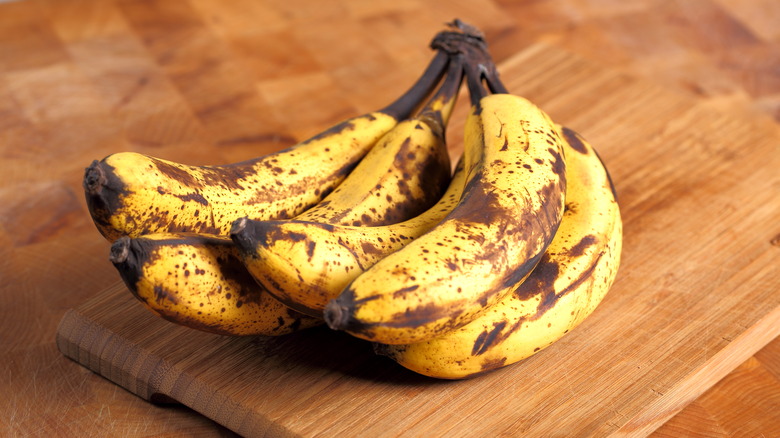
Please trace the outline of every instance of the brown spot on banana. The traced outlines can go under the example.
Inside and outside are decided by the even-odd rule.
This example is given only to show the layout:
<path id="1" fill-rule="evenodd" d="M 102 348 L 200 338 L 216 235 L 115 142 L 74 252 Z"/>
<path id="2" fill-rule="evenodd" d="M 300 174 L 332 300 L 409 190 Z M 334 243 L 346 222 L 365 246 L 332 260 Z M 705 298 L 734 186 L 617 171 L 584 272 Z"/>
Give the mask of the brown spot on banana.
<path id="1" fill-rule="evenodd" d="M 561 128 L 561 130 L 563 135 L 570 148 L 580 153 L 584 154 L 588 154 L 588 149 L 583 142 L 579 134 L 571 129 L 565 126 Z"/>
<path id="2" fill-rule="evenodd" d="M 480 366 L 481 370 L 458 378 L 459 379 L 472 379 L 489 373 L 494 370 L 505 366 L 507 359 L 506 357 L 499 358 L 486 360 Z"/>
<path id="3" fill-rule="evenodd" d="M 513 293 L 516 298 L 522 301 L 528 301 L 537 295 L 542 294 L 541 298 L 534 314 L 518 318 L 511 326 L 501 325 L 502 331 L 492 331 L 490 335 L 480 336 L 475 343 L 474 348 L 475 354 L 485 354 L 492 346 L 504 341 L 511 335 L 519 330 L 523 323 L 537 320 L 554 307 L 558 300 L 570 292 L 577 289 L 580 285 L 592 278 L 593 271 L 597 268 L 604 253 L 602 251 L 598 257 L 594 258 L 588 268 L 582 271 L 576 279 L 568 284 L 566 288 L 556 292 L 553 287 L 555 280 L 559 277 L 560 265 L 547 254 L 543 258 L 526 281 L 520 283 Z"/>
<path id="4" fill-rule="evenodd" d="M 314 142 L 319 141 L 328 137 L 343 133 L 349 131 L 355 131 L 355 124 L 350 122 L 345 122 L 331 127 L 315 135 L 302 143 L 307 144 Z M 372 118 L 371 121 L 375 120 L 375 118 Z"/>
<path id="5" fill-rule="evenodd" d="M 219 267 L 219 271 L 227 278 L 234 280 L 237 284 L 246 286 L 238 289 L 238 294 L 241 299 L 240 303 L 260 303 L 262 298 L 257 289 L 248 287 L 255 285 L 255 280 L 249 273 L 240 258 L 233 254 L 227 254 L 223 257 L 218 257 L 217 262 Z M 251 289 L 255 293 L 250 293 Z"/>
<path id="6" fill-rule="evenodd" d="M 185 202 L 194 202 L 200 204 L 204 206 L 210 206 L 208 201 L 202 194 L 195 192 L 191 192 L 193 193 L 181 194 L 182 195 L 176 194 L 172 195 Z M 194 215 L 196 218 L 199 214 L 199 210 L 196 210 Z"/>
<path id="7" fill-rule="evenodd" d="M 308 241 L 307 243 L 307 247 L 306 252 L 308 256 L 308 260 L 311 261 L 314 255 L 314 251 L 316 246 L 316 242 L 314 241 Z"/>
<path id="8" fill-rule="evenodd" d="M 183 186 L 194 187 L 201 187 L 202 183 L 193 176 L 192 172 L 184 169 L 183 166 L 178 166 L 166 160 L 150 157 L 151 162 L 161 174 L 171 180 L 176 181 Z"/>
<path id="9" fill-rule="evenodd" d="M 507 325 L 507 321 L 502 321 L 498 323 L 495 323 L 493 328 L 489 331 L 485 331 L 480 334 L 475 341 L 474 346 L 472 349 L 472 355 L 477 355 L 482 354 L 489 349 L 501 332 Z"/>
<path id="10" fill-rule="evenodd" d="M 594 244 L 598 243 L 597 237 L 592 234 L 588 234 L 581 239 L 578 243 L 570 248 L 567 253 L 568 256 L 574 258 L 583 255 L 586 249 Z"/>
<path id="11" fill-rule="evenodd" d="M 179 304 L 179 300 L 177 296 L 169 291 L 167 288 L 160 285 L 155 285 L 153 289 L 154 293 L 155 300 L 158 302 L 169 301 L 175 304 Z"/>

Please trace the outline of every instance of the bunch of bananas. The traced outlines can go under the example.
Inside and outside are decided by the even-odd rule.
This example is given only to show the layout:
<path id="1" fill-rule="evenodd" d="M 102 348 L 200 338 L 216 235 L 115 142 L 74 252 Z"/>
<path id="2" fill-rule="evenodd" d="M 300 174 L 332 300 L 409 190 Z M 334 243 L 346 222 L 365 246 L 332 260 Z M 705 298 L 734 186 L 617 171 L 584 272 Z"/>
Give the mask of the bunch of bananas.
<path id="1" fill-rule="evenodd" d="M 345 121 L 308 140 L 281 151 L 244 162 L 218 166 L 191 166 L 130 152 L 115 153 L 87 167 L 83 184 L 90 213 L 101 234 L 112 242 L 110 259 L 131 291 L 150 311 L 174 323 L 223 335 L 281 335 L 323 324 L 372 342 L 375 351 L 420 374 L 445 379 L 465 379 L 520 361 L 558 340 L 592 312 L 610 288 L 619 266 L 623 229 L 613 185 L 596 151 L 580 135 L 558 124 L 532 102 L 508 92 L 500 80 L 481 33 L 457 19 L 431 41 L 435 55 L 417 82 L 395 102 L 380 110 Z M 464 152 L 456 163 L 451 163 L 444 134 L 464 81 L 471 101 L 465 125 Z"/>

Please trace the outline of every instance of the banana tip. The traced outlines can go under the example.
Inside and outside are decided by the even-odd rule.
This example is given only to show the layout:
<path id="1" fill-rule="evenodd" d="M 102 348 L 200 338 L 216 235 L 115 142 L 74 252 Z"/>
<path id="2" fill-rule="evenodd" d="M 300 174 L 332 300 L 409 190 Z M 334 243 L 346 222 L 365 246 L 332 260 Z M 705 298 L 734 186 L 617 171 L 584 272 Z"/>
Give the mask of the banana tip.
<path id="1" fill-rule="evenodd" d="M 114 264 L 120 264 L 125 262 L 128 258 L 130 251 L 130 237 L 124 236 L 116 240 L 111 246 L 109 260 Z"/>
<path id="2" fill-rule="evenodd" d="M 107 180 L 107 177 L 98 160 L 94 160 L 85 170 L 83 185 L 84 189 L 90 194 L 97 194 L 105 184 Z"/>
<path id="3" fill-rule="evenodd" d="M 372 343 L 372 347 L 374 354 L 381 356 L 390 356 L 389 352 L 389 348 L 388 345 L 380 343 Z"/>
<path id="4" fill-rule="evenodd" d="M 236 245 L 243 250 L 248 251 L 252 250 L 254 247 L 254 237 L 250 225 L 252 221 L 245 216 L 234 221 L 231 226 L 230 235 L 231 238 Z"/>
<path id="5" fill-rule="evenodd" d="M 336 301 L 338 300 L 331 300 L 326 305 L 323 312 L 323 317 L 328 327 L 334 330 L 343 330 L 347 327 L 349 318 L 349 313 L 347 308 Z"/>

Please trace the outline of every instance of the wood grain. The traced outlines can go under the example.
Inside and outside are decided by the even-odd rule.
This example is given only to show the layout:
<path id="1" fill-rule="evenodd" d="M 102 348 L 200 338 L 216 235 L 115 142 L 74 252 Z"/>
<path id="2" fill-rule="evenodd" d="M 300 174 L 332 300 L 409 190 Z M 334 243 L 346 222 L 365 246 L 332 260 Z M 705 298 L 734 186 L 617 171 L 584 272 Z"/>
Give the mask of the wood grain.
<path id="1" fill-rule="evenodd" d="M 58 333 L 58 346 L 69 357 L 148 400 L 176 400 L 244 436 L 494 436 L 528 434 L 535 436 L 628 436 L 649 434 L 780 334 L 780 305 L 777 249 L 770 242 L 779 210 L 771 189 L 780 183 L 775 165 L 780 165 L 774 152 L 780 133 L 775 123 L 726 115 L 705 108 L 697 101 L 667 91 L 656 85 L 604 69 L 551 46 L 536 44 L 499 65 L 508 88 L 537 102 L 556 120 L 573 127 L 592 140 L 612 172 L 624 216 L 626 248 L 618 280 L 599 310 L 582 326 L 550 348 L 515 366 L 466 382 L 440 382 L 411 374 L 372 354 L 369 345 L 323 328 L 288 337 L 232 339 L 202 334 L 158 320 L 134 302 L 122 286 L 110 289 L 66 316 Z M 463 129 L 465 104 L 450 127 L 454 133 Z M 734 235 L 753 235 L 752 239 L 733 239 Z M 751 154 L 738 153 L 749 146 Z"/>
<path id="2" fill-rule="evenodd" d="M 283 147 L 318 131 L 341 118 L 383 105 L 415 77 L 427 60 L 426 46 L 433 29 L 457 16 L 484 28 L 497 61 L 504 61 L 539 41 L 567 50 L 619 75 L 603 84 L 620 84 L 621 76 L 641 78 L 699 103 L 683 120 L 695 119 L 702 110 L 715 124 L 750 126 L 766 115 L 780 121 L 780 11 L 775 0 L 556 0 L 525 2 L 510 0 L 447 1 L 439 0 L 361 1 L 337 0 L 326 5 L 302 0 L 174 0 L 159 2 L 100 0 L 20 0 L 0 3 L 0 295 L 0 343 L 6 353 L 0 360 L 0 382 L 10 396 L 0 399 L 0 434 L 7 436 L 199 436 L 232 435 L 228 430 L 182 406 L 155 406 L 63 357 L 53 342 L 58 323 L 68 310 L 83 304 L 118 281 L 115 270 L 107 263 L 108 243 L 101 240 L 87 216 L 80 185 L 83 168 L 92 160 L 118 150 L 133 150 L 197 164 L 235 161 Z M 631 173 L 645 163 L 644 176 L 660 173 L 679 181 L 662 187 L 671 195 L 681 192 L 694 211 L 736 178 L 721 161 L 689 176 L 650 165 L 664 154 L 650 152 L 638 163 L 612 145 L 614 167 L 625 166 L 622 199 L 633 198 L 633 205 L 661 210 L 651 218 L 632 217 L 636 226 L 662 239 L 658 245 L 634 237 L 632 242 L 653 249 L 682 246 L 663 238 L 667 207 L 660 196 L 643 197 L 641 190 L 653 189 Z M 775 401 L 770 390 L 732 397 L 735 386 L 716 385 L 659 431 L 664 436 L 707 436 L 711 430 L 734 436 L 776 436 L 777 414 L 748 408 Z M 702 259 L 685 264 L 658 285 L 667 293 L 665 304 L 681 306 L 695 305 L 684 292 L 709 275 L 738 286 L 736 273 L 746 265 L 717 264 Z M 658 134 L 650 128 L 646 139 L 628 135 L 624 124 L 607 125 L 596 115 L 572 117 L 588 107 L 584 101 L 559 112 L 597 143 L 658 145 Z M 762 367 L 746 364 L 724 380 L 739 375 L 739 388 L 774 387 L 767 379 L 779 381 L 780 345 L 776 340 L 753 357 Z M 652 110 L 653 117 L 637 120 L 631 110 L 647 114 L 649 100 L 640 95 L 634 108 L 620 116 L 633 123 L 675 132 L 681 144 L 717 155 L 729 152 L 708 150 L 711 132 L 686 132 L 683 125 L 666 126 L 653 119 L 668 106 Z M 706 222 L 735 243 L 704 246 L 711 251 L 734 251 L 746 232 L 758 242 L 778 241 L 779 230 L 753 230 L 754 220 L 732 230 L 715 220 Z M 742 199 L 753 199 L 748 189 L 706 211 L 732 222 Z M 547 102 L 572 99 L 556 96 L 562 85 L 524 76 Z M 702 192 L 691 192 L 683 181 L 696 181 L 714 170 L 724 177 Z M 634 278 L 660 267 L 641 257 Z M 660 334 L 673 338 L 679 321 L 669 320 L 671 326 Z M 756 256 L 752 251 L 736 251 L 735 261 Z M 588 78 L 574 73 L 562 83 Z M 703 229 L 687 223 L 686 233 Z M 773 164 L 755 162 L 757 170 Z M 713 297 L 703 304 L 719 305 Z"/>

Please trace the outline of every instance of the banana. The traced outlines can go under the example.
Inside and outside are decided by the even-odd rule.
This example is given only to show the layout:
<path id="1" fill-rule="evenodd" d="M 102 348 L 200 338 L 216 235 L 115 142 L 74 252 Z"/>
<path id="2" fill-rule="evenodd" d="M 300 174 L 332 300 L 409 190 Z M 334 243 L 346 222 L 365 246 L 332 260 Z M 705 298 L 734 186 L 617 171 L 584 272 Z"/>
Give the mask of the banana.
<path id="1" fill-rule="evenodd" d="M 110 259 L 119 272 L 120 276 L 136 298 L 151 312 L 171 322 L 210 333 L 239 336 L 250 335 L 278 336 L 322 324 L 322 320 L 301 314 L 283 305 L 254 281 L 241 261 L 238 250 L 227 236 L 186 233 L 156 233 L 133 238 L 121 237 L 112 244 Z"/>
<path id="2" fill-rule="evenodd" d="M 327 259 L 336 255 L 317 251 L 317 265 L 312 261 L 316 240 L 307 240 L 302 225 L 323 237 L 321 232 L 338 228 L 352 230 L 340 235 L 353 233 L 362 228 L 378 228 L 384 230 L 387 225 L 401 222 L 420 215 L 440 199 L 451 177 L 449 155 L 444 137 L 444 131 L 451 115 L 462 80 L 462 56 L 454 55 L 443 84 L 418 115 L 400 123 L 377 144 L 343 182 L 321 202 L 292 220 L 256 221 L 245 218 L 237 220 L 231 231 L 231 237 L 242 252 L 245 264 L 256 280 L 262 284 L 283 303 L 303 313 L 320 317 L 326 301 L 336 295 L 322 290 L 315 292 L 311 290 L 323 286 L 322 281 L 308 281 L 316 276 L 317 268 L 332 266 Z M 429 224 L 441 213 L 422 215 L 428 219 L 417 219 L 415 225 L 398 228 L 396 232 Z M 375 258 L 381 253 L 378 247 L 371 250 L 368 241 L 364 240 L 359 251 L 373 251 L 370 258 Z M 338 234 L 332 233 L 324 238 L 331 245 Z M 348 248 L 348 243 L 340 241 L 340 252 Z M 393 236 L 379 231 L 375 236 Z M 353 274 L 357 271 L 344 270 L 342 274 Z"/>
<path id="3" fill-rule="evenodd" d="M 320 201 L 343 180 L 378 140 L 414 111 L 439 81 L 445 70 L 449 56 L 442 49 L 438 51 L 418 81 L 401 97 L 383 109 L 349 119 L 301 143 L 278 152 L 234 164 L 211 166 L 193 166 L 132 152 L 120 152 L 95 161 L 86 168 L 83 183 L 89 213 L 101 234 L 110 242 L 122 236 L 134 237 L 145 234 L 161 232 L 193 232 L 227 235 L 234 220 L 246 216 L 258 219 L 273 219 L 293 217 Z"/>
<path id="4" fill-rule="evenodd" d="M 482 66 L 490 60 L 473 60 L 468 57 L 465 70 L 473 107 L 466 121 L 464 152 L 467 182 L 458 205 L 434 228 L 381 260 L 359 275 L 333 300 L 326 305 L 323 315 L 326 322 L 332 329 L 346 331 L 357 337 L 384 344 L 406 344 L 425 341 L 442 335 L 468 323 L 511 291 L 511 286 L 527 276 L 542 256 L 557 230 L 564 210 L 565 170 L 560 134 L 548 115 L 525 98 L 505 93 L 487 94 L 482 79 L 493 70 Z M 500 83 L 496 77 L 489 80 Z"/>
<path id="5" fill-rule="evenodd" d="M 245 228 L 237 233 L 246 233 L 247 237 L 238 237 L 247 265 L 254 266 L 253 276 L 273 294 L 288 305 L 304 313 L 320 317 L 327 302 L 337 296 L 349 282 L 382 258 L 397 250 L 429 230 L 444 218 L 458 202 L 465 183 L 463 161 L 459 160 L 447 191 L 435 205 L 421 214 L 409 220 L 384 226 L 360 226 L 336 225 L 299 219 L 271 221 L 253 221 L 245 223 Z"/>
<path id="6" fill-rule="evenodd" d="M 520 361 L 547 347 L 579 325 L 600 303 L 614 282 L 620 262 L 622 242 L 622 223 L 618 204 L 609 174 L 592 146 L 570 129 L 561 128 L 568 145 L 565 150 L 567 187 L 565 213 L 555 238 L 530 276 L 497 304 L 475 320 L 453 332 L 432 340 L 408 345 L 375 345 L 375 351 L 420 374 L 443 379 L 460 379 L 476 376 Z"/>
<path id="7" fill-rule="evenodd" d="M 462 81 L 462 57 L 453 56 L 443 82 L 434 95 L 419 113 L 401 122 L 386 134 L 366 155 L 343 182 L 318 204 L 299 215 L 294 219 L 342 225 L 363 226 L 380 226 L 400 222 L 418 215 L 435 203 L 442 196 L 451 178 L 451 163 L 445 139 L 445 131 L 456 102 L 456 97 Z"/>

